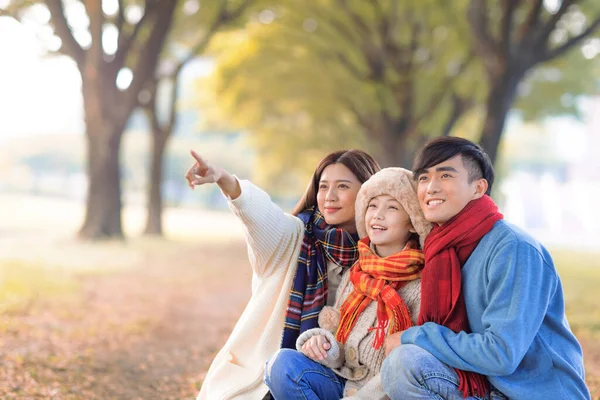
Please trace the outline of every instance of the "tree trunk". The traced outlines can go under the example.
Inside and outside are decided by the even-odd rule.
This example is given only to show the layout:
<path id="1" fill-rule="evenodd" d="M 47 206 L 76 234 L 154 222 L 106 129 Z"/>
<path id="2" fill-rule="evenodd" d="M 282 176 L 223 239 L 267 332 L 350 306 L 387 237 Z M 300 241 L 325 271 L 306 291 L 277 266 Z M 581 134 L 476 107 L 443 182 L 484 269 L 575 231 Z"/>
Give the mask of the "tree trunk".
<path id="1" fill-rule="evenodd" d="M 152 136 L 152 146 L 151 163 L 150 178 L 148 190 L 147 207 L 147 219 L 144 234 L 149 235 L 155 235 L 162 236 L 163 232 L 162 223 L 162 215 L 163 205 L 161 189 L 163 176 L 164 153 L 169 134 L 159 129 L 153 129 Z"/>
<path id="2" fill-rule="evenodd" d="M 488 154 L 493 164 L 495 164 L 497 160 L 498 149 L 508 113 L 510 110 L 516 95 L 519 83 L 524 76 L 524 71 L 509 69 L 499 77 L 490 79 L 490 89 L 486 103 L 486 116 L 480 141 L 480 143 Z"/>
<path id="3" fill-rule="evenodd" d="M 387 124 L 386 129 L 381 136 L 381 154 L 378 159 L 383 167 L 401 167 L 410 169 L 414 156 L 414 146 L 410 139 L 411 134 L 407 131 L 397 131 L 394 124 Z"/>
<path id="4" fill-rule="evenodd" d="M 451 101 L 451 110 L 448 119 L 441 132 L 441 136 L 448 137 L 459 120 L 473 105 L 472 99 L 468 98 L 462 98 L 456 94 L 452 94 L 450 101 Z"/>
<path id="5" fill-rule="evenodd" d="M 121 192 L 119 163 L 120 145 L 122 130 L 107 132 L 106 127 L 101 124 L 87 124 L 87 131 L 88 175 L 89 179 L 86 206 L 86 213 L 84 223 L 79 232 L 79 237 L 86 239 L 115 238 L 123 238 L 121 211 Z"/>

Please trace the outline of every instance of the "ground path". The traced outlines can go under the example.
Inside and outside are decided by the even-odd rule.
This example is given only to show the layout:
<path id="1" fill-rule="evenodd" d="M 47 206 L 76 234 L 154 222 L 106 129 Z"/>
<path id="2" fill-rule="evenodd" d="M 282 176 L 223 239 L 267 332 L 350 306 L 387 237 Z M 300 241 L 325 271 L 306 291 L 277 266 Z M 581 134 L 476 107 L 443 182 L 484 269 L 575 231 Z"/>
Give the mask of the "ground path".
<path id="1" fill-rule="evenodd" d="M 3 315 L 0 330 L 0 398 L 111 399 L 181 399 L 194 397 L 212 358 L 227 336 L 250 295 L 250 274 L 245 245 L 239 240 L 217 244 L 176 246 L 172 251 L 152 252 L 136 268 L 123 272 L 80 277 L 81 290 L 73 294 L 50 299 L 37 299 L 24 309 Z"/>
<path id="2" fill-rule="evenodd" d="M 223 343 L 250 295 L 250 274 L 244 242 L 238 238 L 217 243 L 168 245 L 160 251 L 149 250 L 134 268 L 103 274 L 84 275 L 77 278 L 79 289 L 64 296 L 34 299 L 25 307 L 3 314 L 0 323 L 0 399 L 192 399 L 196 394 L 212 357 Z M 600 343 L 583 339 L 583 343 L 589 384 L 596 399 L 600 399 Z"/>

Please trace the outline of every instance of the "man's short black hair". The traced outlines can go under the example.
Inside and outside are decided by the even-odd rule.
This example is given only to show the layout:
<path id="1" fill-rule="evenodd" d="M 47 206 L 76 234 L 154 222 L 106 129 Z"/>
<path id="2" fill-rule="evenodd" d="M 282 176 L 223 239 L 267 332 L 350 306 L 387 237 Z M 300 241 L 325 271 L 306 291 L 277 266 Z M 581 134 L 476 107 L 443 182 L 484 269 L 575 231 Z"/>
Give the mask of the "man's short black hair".
<path id="1" fill-rule="evenodd" d="M 469 184 L 475 180 L 483 178 L 488 182 L 488 187 L 486 194 L 490 195 L 494 179 L 494 170 L 490 158 L 481 146 L 466 139 L 457 137 L 439 137 L 428 142 L 422 149 L 416 157 L 412 170 L 413 170 L 415 180 L 428 169 L 460 154 L 464 164 L 469 174 Z"/>

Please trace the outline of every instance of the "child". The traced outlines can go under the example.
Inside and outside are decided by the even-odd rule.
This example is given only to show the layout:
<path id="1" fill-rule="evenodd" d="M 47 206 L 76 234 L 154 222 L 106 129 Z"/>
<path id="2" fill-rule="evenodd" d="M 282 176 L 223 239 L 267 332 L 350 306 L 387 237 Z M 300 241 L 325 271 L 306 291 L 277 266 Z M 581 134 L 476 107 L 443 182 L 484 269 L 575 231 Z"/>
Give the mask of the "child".
<path id="1" fill-rule="evenodd" d="M 310 373 L 302 374 L 306 382 L 283 379 L 290 373 L 271 372 L 267 384 L 275 398 L 290 398 L 291 393 L 300 390 L 305 398 L 353 396 L 375 399 L 386 398 L 378 379 L 384 356 L 384 338 L 389 334 L 402 331 L 416 323 L 420 304 L 420 272 L 423 267 L 423 254 L 420 249 L 432 225 L 425 220 L 418 202 L 411 172 L 401 168 L 386 168 L 375 174 L 362 185 L 356 200 L 356 223 L 359 236 L 359 259 L 349 271 L 345 273 L 339 286 L 334 306 L 324 308 L 319 315 L 319 328 L 311 329 L 301 334 L 296 343 L 296 348 L 312 361 L 305 360 L 319 368 L 330 367 L 340 379 L 330 379 L 335 390 L 323 392 L 321 386 L 323 382 L 315 384 Z M 276 364 L 267 368 L 295 368 Z M 315 368 L 309 365 L 307 371 L 316 372 Z M 368 381 L 370 385 L 357 393 Z"/>

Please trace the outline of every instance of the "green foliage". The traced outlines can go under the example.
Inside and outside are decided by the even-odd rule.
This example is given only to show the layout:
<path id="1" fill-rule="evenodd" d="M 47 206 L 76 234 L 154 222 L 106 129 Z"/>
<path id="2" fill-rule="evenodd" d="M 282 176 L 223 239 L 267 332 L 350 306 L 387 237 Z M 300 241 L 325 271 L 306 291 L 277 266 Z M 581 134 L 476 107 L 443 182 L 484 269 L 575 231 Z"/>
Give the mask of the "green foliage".
<path id="1" fill-rule="evenodd" d="M 295 166 L 309 170 L 305 149 L 315 148 L 322 152 L 335 148 L 360 146 L 380 157 L 387 151 L 401 153 L 393 144 L 401 135 L 408 135 L 407 147 L 419 145 L 425 137 L 441 134 L 452 110 L 451 96 L 456 95 L 474 107 L 455 127 L 452 133 L 477 139 L 472 130 L 480 124 L 487 88 L 487 79 L 480 60 L 475 57 L 462 66 L 471 53 L 472 34 L 466 18 L 467 1 L 445 2 L 432 0 L 419 2 L 327 0 L 299 2 L 289 0 L 265 5 L 265 11 L 240 31 L 221 36 L 213 52 L 217 54 L 218 66 L 213 83 L 202 82 L 203 93 L 200 106 L 208 105 L 206 123 L 215 126 L 250 130 L 261 161 L 271 166 L 270 181 L 278 174 L 275 169 L 286 170 Z M 584 58 L 579 48 L 574 48 L 568 55 L 531 72 L 521 87 L 516 107 L 527 121 L 564 113 L 578 115 L 576 97 L 598 92 L 598 57 L 590 62 Z M 491 2 L 489 11 L 492 34 L 500 27 L 500 3 Z M 516 9 L 516 24 L 525 20 L 528 4 Z M 582 10 L 590 16 L 597 10 Z"/>
<path id="2" fill-rule="evenodd" d="M 520 111 L 525 120 L 537 120 L 550 116 L 565 114 L 580 117 L 578 96 L 593 96 L 600 93 L 600 30 L 596 29 L 592 34 L 579 45 L 574 46 L 566 53 L 560 57 L 544 63 L 530 72 L 519 88 L 519 94 L 514 106 L 516 110 Z M 562 45 L 580 33 L 596 19 L 600 17 L 600 3 L 591 1 L 584 1 L 570 7 L 566 14 L 560 19 L 551 34 L 548 47 L 552 49 Z M 517 15 L 522 17 L 515 20 L 516 24 L 521 24 L 526 12 L 532 5 L 525 3 L 517 11 Z M 553 16 L 546 7 L 542 9 L 542 20 L 547 21 Z M 590 53 L 583 50 L 585 46 L 596 47 L 596 56 L 590 59 Z"/>
<path id="3" fill-rule="evenodd" d="M 221 0 L 219 1 L 184 1 L 180 2 L 176 11 L 173 26 L 169 34 L 169 41 L 162 55 L 162 60 L 165 61 L 177 62 L 188 57 L 190 54 L 201 55 L 204 50 L 205 46 L 200 46 L 207 37 L 212 34 L 211 30 L 224 13 L 233 13 L 241 7 L 252 2 L 247 0 Z M 238 29 L 242 27 L 246 18 L 231 18 L 224 24 L 219 26 L 219 31 L 226 31 L 232 29 Z M 244 7 L 241 11 L 248 12 Z"/>
<path id="4" fill-rule="evenodd" d="M 279 159 L 268 162 L 286 169 L 305 160 L 304 151 L 313 147 L 321 153 L 342 147 L 361 147 L 378 155 L 395 151 L 395 143 L 405 136 L 413 135 L 413 142 L 421 135 L 434 135 L 442 130 L 450 112 L 449 94 L 480 97 L 484 94 L 477 83 L 482 75 L 481 67 L 473 63 L 467 63 L 466 26 L 456 27 L 446 21 L 446 13 L 465 6 L 465 1 L 457 2 L 451 10 L 434 1 L 404 4 L 390 1 L 375 3 L 351 1 L 341 10 L 337 1 L 292 2 L 288 1 L 266 10 L 274 13 L 275 19 L 269 23 L 254 22 L 248 25 L 245 31 L 221 37 L 221 41 L 230 45 L 218 48 L 218 66 L 212 91 L 216 96 L 218 120 L 227 120 L 232 126 L 251 130 L 261 158 L 268 153 L 280 153 Z M 201 105 L 214 103 L 216 99 L 206 95 Z M 385 148 L 386 139 L 392 145 L 390 149 Z"/>
<path id="5" fill-rule="evenodd" d="M 580 117 L 580 111 L 578 97 L 584 95 L 594 96 L 600 93 L 600 55 L 591 60 L 585 58 L 580 48 L 575 48 L 566 56 L 543 65 L 533 70 L 521 85 L 520 94 L 514 108 L 520 112 L 525 120 L 538 120 L 549 116 L 565 114 Z"/>

